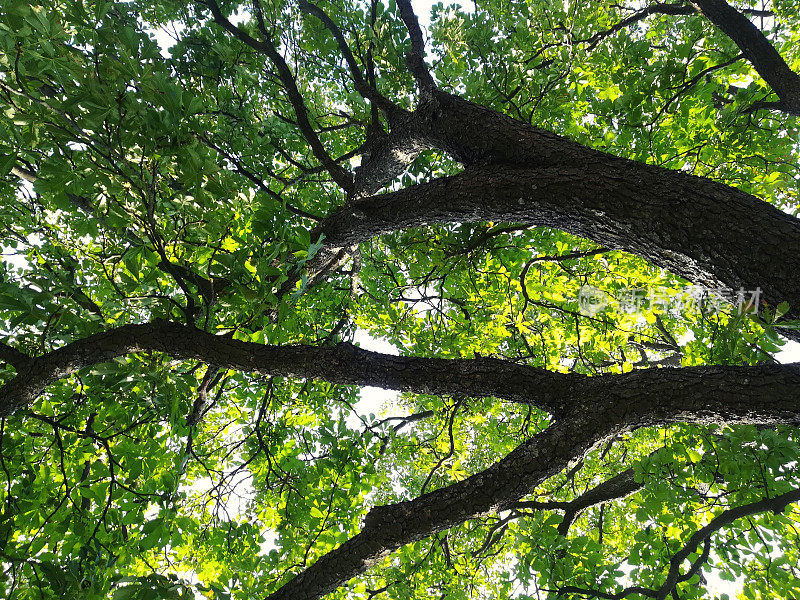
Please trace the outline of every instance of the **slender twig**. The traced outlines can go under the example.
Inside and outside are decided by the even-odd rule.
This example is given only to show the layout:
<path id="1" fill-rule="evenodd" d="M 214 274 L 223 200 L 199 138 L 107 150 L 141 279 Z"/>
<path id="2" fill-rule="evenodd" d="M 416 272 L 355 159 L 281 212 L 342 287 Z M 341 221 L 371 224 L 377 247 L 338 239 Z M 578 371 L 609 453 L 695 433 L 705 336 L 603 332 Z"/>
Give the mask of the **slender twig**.
<path id="1" fill-rule="evenodd" d="M 298 127 L 308 143 L 314 156 L 323 164 L 335 182 L 345 191 L 349 191 L 353 184 L 352 175 L 334 161 L 325 149 L 316 132 L 310 122 L 307 107 L 293 75 L 283 56 L 278 52 L 264 24 L 262 12 L 259 3 L 255 2 L 256 12 L 259 23 L 259 28 L 264 39 L 259 41 L 231 22 L 222 12 L 216 0 L 207 0 L 206 4 L 209 8 L 216 23 L 240 41 L 255 50 L 266 55 L 277 71 L 279 78 L 285 89 L 296 115 Z"/>
<path id="2" fill-rule="evenodd" d="M 299 0 L 299 6 L 301 10 L 318 18 L 334 37 L 341 54 L 347 64 L 356 89 L 361 96 L 371 101 L 381 109 L 388 113 L 401 110 L 398 106 L 380 94 L 376 88 L 366 81 L 346 40 L 342 31 L 320 7 L 306 0 Z"/>

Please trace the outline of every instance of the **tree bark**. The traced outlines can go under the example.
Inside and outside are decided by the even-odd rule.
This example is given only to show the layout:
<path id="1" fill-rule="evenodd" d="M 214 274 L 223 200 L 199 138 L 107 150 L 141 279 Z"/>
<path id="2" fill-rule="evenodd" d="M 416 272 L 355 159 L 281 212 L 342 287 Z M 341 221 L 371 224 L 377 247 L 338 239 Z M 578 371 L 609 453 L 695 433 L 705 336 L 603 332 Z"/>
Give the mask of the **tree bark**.
<path id="1" fill-rule="evenodd" d="M 755 388 L 747 399 L 734 400 L 729 404 L 719 401 L 719 393 L 698 394 L 696 373 L 689 369 L 659 369 L 636 372 L 625 383 L 626 376 L 606 376 L 604 395 L 586 397 L 583 389 L 576 390 L 577 401 L 568 414 L 487 469 L 468 478 L 410 501 L 374 508 L 367 514 L 361 532 L 320 559 L 269 596 L 267 600 L 313 600 L 327 594 L 370 567 L 399 547 L 492 511 L 508 509 L 516 505 L 518 499 L 533 492 L 536 486 L 582 457 L 601 441 L 615 434 L 653 423 L 653 415 L 656 420 L 710 423 L 754 423 L 779 422 L 788 417 L 790 422 L 800 422 L 800 403 L 792 393 L 775 398 Z M 597 486 L 593 500 L 601 501 L 610 495 L 634 492 L 637 486 L 630 474 L 611 479 L 608 486 Z M 677 386 L 655 387 L 655 381 L 644 381 L 654 374 L 683 379 Z M 721 394 L 730 398 L 738 392 L 737 383 L 731 383 L 730 391 Z M 664 389 L 681 392 L 676 396 L 662 395 Z M 800 383 L 800 375 L 795 367 L 793 378 Z M 723 388 L 729 380 L 726 373 L 721 381 Z M 662 402 L 653 399 L 655 388 Z"/>
<path id="2" fill-rule="evenodd" d="M 509 508 L 544 481 L 587 453 L 597 442 L 626 430 L 672 422 L 732 424 L 800 423 L 800 365 L 762 365 L 750 367 L 719 366 L 640 370 L 625 374 L 593 376 L 553 373 L 500 360 L 483 358 L 452 360 L 381 355 L 346 344 L 335 347 L 270 347 L 206 333 L 191 327 L 163 321 L 141 325 L 129 325 L 74 342 L 42 356 L 17 361 L 22 367 L 15 378 L 0 389 L 0 414 L 5 415 L 31 401 L 49 383 L 87 366 L 133 352 L 162 351 L 176 358 L 191 359 L 235 369 L 436 394 L 454 393 L 481 396 L 493 396 L 533 404 L 554 413 L 551 427 L 527 441 L 491 467 L 464 480 L 409 501 L 372 509 L 366 516 L 362 531 L 279 588 L 269 599 L 312 599 L 324 596 L 401 546 L 489 512 Z"/>
<path id="3" fill-rule="evenodd" d="M 787 257 L 800 256 L 799 221 L 739 190 L 702 178 L 608 155 L 440 91 L 425 67 L 422 34 L 407 2 L 401 2 L 401 13 L 413 37 L 411 66 L 426 99 L 415 112 L 396 114 L 391 133 L 372 149 L 355 179 L 329 155 L 312 126 L 293 74 L 265 31 L 258 41 L 225 18 L 215 0 L 208 5 L 217 22 L 237 38 L 270 58 L 293 106 L 300 129 L 315 156 L 339 186 L 355 195 L 372 194 L 405 169 L 424 148 L 443 149 L 465 165 L 464 173 L 388 194 L 360 198 L 326 218 L 314 234 L 324 234 L 328 249 L 342 248 L 403 227 L 482 220 L 509 221 L 557 228 L 635 254 L 703 286 L 762 291 L 768 303 L 790 302 L 789 316 L 800 319 L 800 283 Z M 490 512 L 507 509 L 611 435 L 641 427 L 676 422 L 707 424 L 800 424 L 800 364 L 643 370 L 621 375 L 588 376 L 557 373 L 489 358 L 451 360 L 383 355 L 343 344 L 336 347 L 262 346 L 164 321 L 141 325 L 128 325 L 73 342 L 36 358 L 0 343 L 0 358 L 16 368 L 16 378 L 0 388 L 0 418 L 28 405 L 52 383 L 89 366 L 131 353 L 157 351 L 182 360 L 199 360 L 219 368 L 431 394 L 494 397 L 535 406 L 552 415 L 551 425 L 486 470 L 410 501 L 371 509 L 361 532 L 282 585 L 270 599 L 316 599 L 339 587 L 399 547 Z M 693 4 L 738 44 L 790 111 L 800 115 L 800 80 L 754 26 L 722 0 L 696 0 Z M 594 501 L 637 487 L 628 472 L 582 500 Z M 212 299 L 215 290 L 194 282 L 204 295 Z"/>
<path id="4" fill-rule="evenodd" d="M 764 292 L 761 297 L 772 306 L 787 300 L 792 318 L 800 318 L 800 284 L 790 257 L 800 255 L 800 221 L 742 191 L 703 178 L 605 155 L 588 149 L 574 149 L 562 158 L 568 165 L 531 167 L 505 164 L 467 167 L 463 173 L 387 194 L 374 196 L 342 208 L 324 220 L 317 231 L 331 247 L 357 243 L 386 232 L 423 225 L 477 221 L 505 221 L 557 228 L 594 241 L 606 247 L 628 251 L 702 286 Z M 570 147 L 559 140 L 554 145 Z"/>
<path id="5" fill-rule="evenodd" d="M 436 395 L 458 394 L 473 397 L 493 397 L 535 406 L 557 418 L 602 409 L 604 415 L 625 426 L 656 425 L 675 421 L 705 423 L 720 419 L 727 423 L 800 423 L 800 365 L 711 366 L 636 370 L 629 373 L 589 376 L 573 373 L 558 373 L 493 358 L 453 359 L 395 356 L 372 352 L 346 343 L 333 347 L 303 346 L 267 346 L 207 333 L 190 326 L 159 320 L 141 325 L 128 325 L 78 340 L 34 359 L 7 348 L 4 354 L 15 359 L 20 366 L 16 377 L 0 388 L 0 416 L 5 416 L 30 403 L 50 384 L 81 369 L 132 353 L 155 351 L 183 360 L 198 360 L 221 368 L 283 376 L 324 380 L 333 383 L 376 387 Z M 771 399 L 765 408 L 764 397 Z M 704 420 L 707 412 L 711 421 Z"/>
<path id="6" fill-rule="evenodd" d="M 311 237 L 324 234 L 327 249 L 365 241 L 371 237 L 407 227 L 486 220 L 518 222 L 561 229 L 607 246 L 636 254 L 701 286 L 748 292 L 762 290 L 761 298 L 773 307 L 784 301 L 790 303 L 788 318 L 800 319 L 800 285 L 789 257 L 796 256 L 800 248 L 800 221 L 754 196 L 713 180 L 621 158 L 593 149 L 444 92 L 435 91 L 434 100 L 419 107 L 406 127 L 417 132 L 413 138 L 448 153 L 465 165 L 464 173 L 391 193 L 363 198 L 339 209 L 323 220 Z M 784 334 L 795 339 L 800 336 L 790 329 Z"/>
<path id="7" fill-rule="evenodd" d="M 555 423 L 541 433 L 522 444 L 504 458 L 487 469 L 449 486 L 430 492 L 410 501 L 373 508 L 366 516 L 361 532 L 318 560 L 310 567 L 287 582 L 269 596 L 267 600 L 312 600 L 328 594 L 390 554 L 401 546 L 424 538 L 473 518 L 509 508 L 520 498 L 530 493 L 542 482 L 566 468 L 571 461 L 584 455 L 596 444 L 607 437 L 609 428 L 595 419 L 590 420 L 583 417 Z"/>
<path id="8" fill-rule="evenodd" d="M 150 351 L 163 352 L 177 359 L 198 360 L 221 368 L 283 376 L 324 380 L 332 383 L 368 386 L 435 395 L 459 394 L 474 397 L 493 396 L 511 401 L 535 405 L 554 414 L 563 410 L 563 399 L 568 397 L 571 385 L 585 376 L 574 374 L 561 374 L 491 358 L 463 359 L 454 360 L 395 356 L 368 351 L 349 344 L 332 347 L 304 346 L 266 346 L 211 334 L 192 327 L 166 321 L 158 320 L 147 324 L 124 326 L 79 340 L 36 358 L 29 358 L 7 346 L 0 356 L 18 369 L 16 377 L 0 389 L 0 416 L 5 416 L 30 403 L 50 384 L 79 370 L 126 354 Z"/>
<path id="9" fill-rule="evenodd" d="M 7 363 L 14 367 L 18 372 L 23 369 L 29 364 L 30 360 L 28 356 L 14 348 L 0 341 L 0 361 Z"/>
<path id="10" fill-rule="evenodd" d="M 759 29 L 745 16 L 724 0 L 693 0 L 691 3 L 718 28 L 736 43 L 744 55 L 760 75 L 770 86 L 780 99 L 780 109 L 791 114 L 800 115 L 800 76 L 793 71 Z"/>

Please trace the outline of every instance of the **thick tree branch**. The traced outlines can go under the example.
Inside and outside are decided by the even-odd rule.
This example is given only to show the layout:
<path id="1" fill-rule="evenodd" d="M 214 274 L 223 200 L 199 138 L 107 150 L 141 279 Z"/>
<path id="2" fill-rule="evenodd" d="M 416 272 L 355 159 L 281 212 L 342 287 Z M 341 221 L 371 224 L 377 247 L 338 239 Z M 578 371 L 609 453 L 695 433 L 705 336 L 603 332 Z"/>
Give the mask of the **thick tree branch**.
<path id="1" fill-rule="evenodd" d="M 423 98 L 429 97 L 437 87 L 434 80 L 424 61 L 425 54 L 424 39 L 418 20 L 410 0 L 397 0 L 397 4 L 402 19 L 408 31 L 411 42 L 411 51 L 406 57 L 407 64 L 411 72 L 417 81 Z"/>
<path id="2" fill-rule="evenodd" d="M 462 481 L 423 495 L 413 500 L 374 508 L 367 514 L 361 532 L 321 558 L 310 567 L 289 581 L 269 596 L 267 600 L 311 600 L 326 595 L 375 564 L 401 546 L 419 540 L 468 520 L 511 507 L 517 499 L 532 492 L 538 484 L 564 469 L 574 457 L 584 455 L 597 443 L 607 436 L 607 428 L 595 419 L 593 423 L 578 416 L 574 419 L 558 422 L 524 443 L 491 467 Z"/>
<path id="3" fill-rule="evenodd" d="M 332 347 L 300 346 L 267 346 L 235 340 L 227 336 L 214 335 L 189 326 L 159 320 L 141 325 L 128 325 L 79 340 L 23 364 L 16 378 L 0 389 L 0 417 L 30 403 L 50 384 L 79 370 L 126 354 L 151 351 L 163 352 L 177 359 L 194 359 L 223 368 L 301 378 L 321 379 L 334 383 L 362 385 L 440 395 L 459 394 L 475 397 L 496 396 L 512 401 L 536 405 L 553 412 L 561 411 L 563 399 L 569 397 L 571 384 L 583 376 L 559 374 L 491 358 L 453 360 L 391 356 L 368 351 L 349 344 Z"/>
<path id="4" fill-rule="evenodd" d="M 576 164 L 571 162 L 579 155 L 610 156 L 600 151 L 594 150 L 557 134 L 533 126 L 493 110 L 440 90 L 434 92 L 434 102 L 416 109 L 418 134 L 425 138 L 429 146 L 447 152 L 464 165 L 485 164 L 522 164 L 530 166 L 550 166 L 562 164 Z"/>
<path id="5" fill-rule="evenodd" d="M 695 7 L 725 34 L 733 40 L 761 76 L 779 97 L 782 110 L 791 114 L 800 115 L 800 75 L 794 72 L 758 28 L 747 18 L 724 0 L 694 0 L 690 3 Z"/>
<path id="6" fill-rule="evenodd" d="M 604 419 L 629 427 L 658 425 L 675 421 L 701 423 L 800 423 L 800 364 L 768 364 L 749 367 L 716 366 L 636 370 L 626 374 L 593 376 L 549 371 L 492 358 L 446 359 L 384 355 L 347 344 L 330 347 L 304 346 L 269 346 L 237 340 L 168 321 L 159 320 L 141 325 L 128 325 L 83 338 L 29 361 L 8 384 L 0 388 L 0 417 L 30 403 L 51 383 L 85 368 L 126 354 L 155 351 L 183 360 L 198 360 L 221 368 L 283 376 L 324 380 L 332 383 L 368 386 L 436 395 L 456 395 L 468 397 L 494 397 L 539 407 L 558 418 L 570 414 L 602 411 Z"/>
<path id="7" fill-rule="evenodd" d="M 463 173 L 387 194 L 371 197 L 342 208 L 324 220 L 312 238 L 324 233 L 326 245 L 334 246 L 354 244 L 389 231 L 430 224 L 482 221 L 510 222 L 557 228 L 594 241 L 608 248 L 622 249 L 645 258 L 702 286 L 764 292 L 761 298 L 773 306 L 788 300 L 793 318 L 800 318 L 800 285 L 791 263 L 784 258 L 800 253 L 800 221 L 740 190 L 688 174 L 603 155 L 587 149 L 572 154 L 574 167 L 527 168 L 502 165 L 467 168 Z M 771 235 L 752 235 L 751 222 L 756 221 Z"/>
<path id="8" fill-rule="evenodd" d="M 367 143 L 367 150 L 362 157 L 362 165 L 356 169 L 355 187 L 358 198 L 374 194 L 404 172 L 422 151 L 430 147 L 430 143 L 420 133 L 416 114 L 405 111 L 397 111 L 389 116 L 389 124 L 390 130 L 388 134 L 373 129 Z"/>
<path id="9" fill-rule="evenodd" d="M 467 396 L 493 396 L 535 404 L 556 413 L 554 424 L 485 471 L 411 501 L 374 509 L 366 517 L 363 530 L 279 589 L 271 598 L 318 598 L 349 580 L 400 546 L 496 510 L 512 508 L 519 499 L 531 493 L 537 485 L 582 456 L 599 441 L 625 430 L 677 421 L 700 423 L 800 423 L 800 365 L 763 365 L 752 367 L 702 367 L 642 370 L 620 375 L 587 376 L 554 373 L 493 359 L 448 360 L 380 355 L 345 344 L 335 347 L 272 347 L 235 340 L 163 320 L 143 325 L 130 325 L 77 341 L 30 361 L 0 392 L 0 416 L 25 405 L 53 381 L 83 368 L 131 352 L 160 351 L 180 359 L 198 360 L 224 368 L 286 376 L 323 379 L 336 383 L 367 385 L 434 394 L 457 394 Z M 601 486 L 594 495 L 600 500 L 611 492 Z M 631 482 L 618 481 L 617 491 Z"/>
<path id="10" fill-rule="evenodd" d="M 409 501 L 375 508 L 368 513 L 360 533 L 323 557 L 269 596 L 268 600 L 316 599 L 327 594 L 387 556 L 402 545 L 418 540 L 473 518 L 519 505 L 516 500 L 533 491 L 538 484 L 565 468 L 571 461 L 582 457 L 599 442 L 629 425 L 609 414 L 588 409 L 570 414 L 570 418 L 556 422 L 543 432 L 525 442 L 507 456 L 487 469 L 464 480 Z M 769 506 L 758 503 L 724 513 L 711 524 L 729 523 L 759 506 L 757 512 L 780 509 L 796 499 L 794 494 L 776 498 Z M 638 586 L 616 595 L 570 587 L 563 590 L 594 594 L 602 598 L 620 598 L 632 593 L 640 593 L 649 597 L 657 597 L 658 592 Z M 600 502 L 616 487 L 622 493 L 633 486 L 632 477 L 622 476 L 606 489 L 599 490 L 591 499 Z M 708 527 L 694 536 L 682 551 L 673 559 L 679 566 L 704 538 Z M 696 560 L 690 570 L 698 569 Z"/>
<path id="11" fill-rule="evenodd" d="M 0 341 L 0 362 L 4 362 L 13 366 L 18 373 L 26 368 L 32 359 L 27 355 L 12 347 Z"/>

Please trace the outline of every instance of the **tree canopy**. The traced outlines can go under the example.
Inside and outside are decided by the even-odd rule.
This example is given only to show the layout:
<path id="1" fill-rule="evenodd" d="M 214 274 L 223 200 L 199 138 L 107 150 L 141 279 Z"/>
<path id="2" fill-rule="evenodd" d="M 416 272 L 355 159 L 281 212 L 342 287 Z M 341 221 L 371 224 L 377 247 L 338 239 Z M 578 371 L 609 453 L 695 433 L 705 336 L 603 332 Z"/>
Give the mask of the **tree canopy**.
<path id="1" fill-rule="evenodd" d="M 217 599 L 606 598 L 797 598 L 800 590 L 800 365 L 778 363 L 774 354 L 800 330 L 798 118 L 800 111 L 800 3 L 795 0 L 656 2 L 505 0 L 411 6 L 410 0 L 199 0 L 195 1 L 1 0 L 0 63 L 0 592 L 7 598 Z M 386 406 L 370 407 L 369 386 L 398 392 Z"/>

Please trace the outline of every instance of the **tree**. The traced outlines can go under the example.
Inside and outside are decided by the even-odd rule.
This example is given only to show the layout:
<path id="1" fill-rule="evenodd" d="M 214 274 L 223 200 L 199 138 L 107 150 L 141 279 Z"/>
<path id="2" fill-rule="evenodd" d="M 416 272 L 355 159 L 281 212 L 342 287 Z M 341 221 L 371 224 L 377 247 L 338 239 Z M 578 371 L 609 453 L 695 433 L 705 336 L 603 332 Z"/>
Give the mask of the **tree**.
<path id="1" fill-rule="evenodd" d="M 424 30 L 408 0 L 359 2 L 126 2 L 52 0 L 38 5 L 5 0 L 0 24 L 2 116 L 0 326 L 0 535 L 6 598 L 221 598 L 418 597 L 701 598 L 711 573 L 742 585 L 744 597 L 794 598 L 798 593 L 800 369 L 773 356 L 800 328 L 800 288 L 792 258 L 800 253 L 800 227 L 797 223 L 800 5 L 790 0 L 732 6 L 723 0 L 665 3 L 483 2 L 473 7 L 434 5 Z M 388 415 L 367 414 L 358 404 L 363 385 L 401 391 Z M 353 344 L 362 332 L 388 341 L 398 354 L 376 353 Z M 153 38 L 159 29 L 173 32 L 169 52 Z"/>

